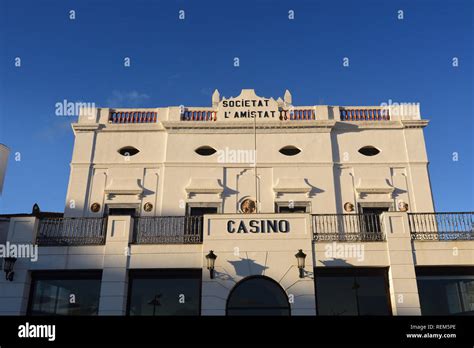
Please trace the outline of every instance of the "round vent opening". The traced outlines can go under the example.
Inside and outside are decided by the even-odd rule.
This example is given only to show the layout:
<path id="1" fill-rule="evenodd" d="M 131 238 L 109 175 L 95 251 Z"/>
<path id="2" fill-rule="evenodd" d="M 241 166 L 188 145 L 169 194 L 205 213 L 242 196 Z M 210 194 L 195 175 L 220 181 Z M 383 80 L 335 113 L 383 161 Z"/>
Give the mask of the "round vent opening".
<path id="1" fill-rule="evenodd" d="M 123 156 L 133 156 L 140 152 L 139 150 L 134 147 L 130 146 L 125 146 L 127 147 L 123 147 L 118 150 L 119 154 L 120 154 Z"/>
<path id="2" fill-rule="evenodd" d="M 358 150 L 358 152 L 365 156 L 374 156 L 380 153 L 380 150 L 379 150 L 373 146 L 364 146 Z"/>
<path id="3" fill-rule="evenodd" d="M 210 156 L 217 152 L 216 151 L 215 149 L 209 146 L 201 146 L 195 150 L 196 153 L 202 156 Z"/>
<path id="4" fill-rule="evenodd" d="M 294 146 L 285 146 L 279 150 L 280 153 L 287 156 L 294 156 L 300 153 L 301 151 L 301 150 Z"/>

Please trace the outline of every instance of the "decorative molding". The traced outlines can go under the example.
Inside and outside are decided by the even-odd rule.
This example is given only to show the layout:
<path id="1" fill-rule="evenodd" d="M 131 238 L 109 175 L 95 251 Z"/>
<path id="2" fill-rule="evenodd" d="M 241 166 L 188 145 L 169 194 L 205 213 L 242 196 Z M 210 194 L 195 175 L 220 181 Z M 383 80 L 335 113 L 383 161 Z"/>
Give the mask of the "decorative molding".
<path id="1" fill-rule="evenodd" d="M 217 178 L 191 178 L 188 184 L 185 188 L 189 199 L 195 194 L 218 194 L 220 199 L 224 190 L 222 186 L 220 186 Z"/>
<path id="2" fill-rule="evenodd" d="M 305 179 L 301 178 L 279 178 L 276 184 L 274 185 L 273 190 L 275 194 L 275 198 L 280 198 L 283 194 L 288 193 L 302 193 L 308 196 L 312 188 L 306 184 Z"/>

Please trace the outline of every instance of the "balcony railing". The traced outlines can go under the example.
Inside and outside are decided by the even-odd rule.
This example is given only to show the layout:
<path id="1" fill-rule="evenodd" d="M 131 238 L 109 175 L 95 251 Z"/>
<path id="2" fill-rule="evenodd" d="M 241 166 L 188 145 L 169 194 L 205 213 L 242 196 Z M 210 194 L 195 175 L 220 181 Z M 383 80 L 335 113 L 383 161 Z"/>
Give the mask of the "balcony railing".
<path id="1" fill-rule="evenodd" d="M 204 110 L 185 110 L 182 114 L 181 120 L 186 121 L 216 121 L 216 117 L 217 113 L 216 111 Z"/>
<path id="2" fill-rule="evenodd" d="M 157 119 L 157 112 L 147 111 L 131 111 L 127 112 L 115 111 L 110 111 L 109 118 L 109 123 L 121 123 L 119 124 L 128 123 L 156 123 Z"/>
<path id="3" fill-rule="evenodd" d="M 381 217 L 379 214 L 324 214 L 320 215 L 313 215 L 313 236 L 315 241 L 334 241 L 345 242 L 362 241 L 366 242 L 373 241 L 385 241 L 385 236 L 382 228 Z"/>
<path id="4" fill-rule="evenodd" d="M 460 213 L 409 213 L 408 215 L 412 241 L 413 240 L 438 240 L 442 241 L 461 240 L 474 240 L 474 212 L 462 212 Z"/>
<path id="5" fill-rule="evenodd" d="M 134 219 L 134 231 L 133 242 L 137 244 L 198 244 L 202 243 L 203 225 L 203 216 L 163 216 L 161 217 L 140 217 Z"/>
<path id="6" fill-rule="evenodd" d="M 102 218 L 42 218 L 39 222 L 39 228 L 36 243 L 40 246 L 70 246 L 93 245 L 101 245 L 105 244 L 106 228 L 106 219 Z"/>
<path id="7" fill-rule="evenodd" d="M 314 120 L 315 118 L 315 111 L 312 109 L 295 109 L 293 110 L 282 110 L 280 114 L 280 119 L 283 120 Z"/>
<path id="8" fill-rule="evenodd" d="M 389 121 L 390 117 L 389 110 L 386 108 L 378 107 L 380 108 L 340 108 L 340 120 L 343 121 Z"/>

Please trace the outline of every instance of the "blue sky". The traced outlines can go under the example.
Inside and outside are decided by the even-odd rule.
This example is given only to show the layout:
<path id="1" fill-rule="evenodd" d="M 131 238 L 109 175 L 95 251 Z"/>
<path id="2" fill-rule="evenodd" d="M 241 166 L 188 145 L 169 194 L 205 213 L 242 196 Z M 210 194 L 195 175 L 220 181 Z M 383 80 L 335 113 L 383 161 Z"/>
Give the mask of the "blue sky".
<path id="1" fill-rule="evenodd" d="M 420 102 L 422 117 L 431 120 L 425 132 L 435 206 L 438 211 L 474 211 L 473 168 L 473 24 L 474 2 L 470 0 L 436 1 L 423 0 L 395 1 L 315 1 L 308 0 L 286 1 L 152 1 L 81 0 L 73 1 L 0 1 L 0 142 L 8 145 L 11 150 L 3 195 L 0 199 L 0 213 L 29 212 L 36 201 L 43 211 L 63 211 L 73 144 L 73 134 L 69 124 L 77 118 L 55 115 L 55 104 L 64 100 L 92 102 L 99 106 L 148 107 L 175 105 L 210 106 L 210 94 L 217 87 L 224 96 L 237 96 L 242 88 L 254 88 L 260 96 L 282 96 L 286 87 L 292 92 L 294 105 L 330 104 L 335 105 L 378 105 L 389 100 L 400 102 Z M 124 57 L 131 57 L 131 67 L 125 68 L 123 64 Z M 69 10 L 76 11 L 76 20 L 69 20 Z M 404 20 L 397 19 L 397 10 L 404 10 Z M 342 64 L 343 56 L 351 60 L 347 69 Z M 452 67 L 453 56 L 459 58 L 459 67 Z M 185 10 L 185 20 L 178 20 L 179 10 Z M 294 10 L 295 20 L 288 20 L 288 10 Z M 234 57 L 241 59 L 239 68 L 233 66 Z M 15 67 L 15 57 L 21 57 L 21 67 Z M 459 160 L 453 162 L 453 152 L 458 152 Z"/>

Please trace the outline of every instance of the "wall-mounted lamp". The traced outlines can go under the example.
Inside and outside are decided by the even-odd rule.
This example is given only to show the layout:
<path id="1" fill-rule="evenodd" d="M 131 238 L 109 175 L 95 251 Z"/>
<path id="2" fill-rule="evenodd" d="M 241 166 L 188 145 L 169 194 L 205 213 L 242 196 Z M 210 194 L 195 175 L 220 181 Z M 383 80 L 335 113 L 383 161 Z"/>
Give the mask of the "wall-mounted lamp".
<path id="1" fill-rule="evenodd" d="M 5 272 L 5 279 L 11 281 L 13 281 L 14 275 L 13 268 L 17 258 L 13 257 L 8 257 L 4 258 L 4 263 L 3 268 Z"/>
<path id="2" fill-rule="evenodd" d="M 297 259 L 297 261 L 299 272 L 299 276 L 300 278 L 304 278 L 305 259 L 307 255 L 301 250 L 303 249 L 299 249 L 298 253 L 294 255 Z"/>
<path id="3" fill-rule="evenodd" d="M 213 250 L 209 250 L 211 251 L 206 255 L 207 264 L 207 268 L 210 272 L 210 279 L 214 279 L 214 275 L 215 261 L 217 257 L 218 256 L 214 254 Z"/>

